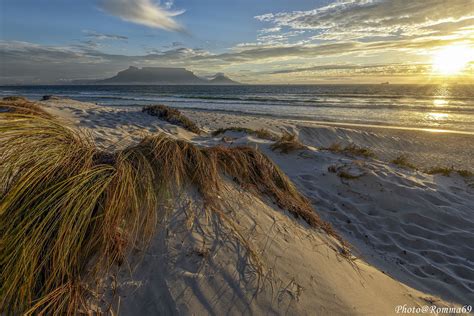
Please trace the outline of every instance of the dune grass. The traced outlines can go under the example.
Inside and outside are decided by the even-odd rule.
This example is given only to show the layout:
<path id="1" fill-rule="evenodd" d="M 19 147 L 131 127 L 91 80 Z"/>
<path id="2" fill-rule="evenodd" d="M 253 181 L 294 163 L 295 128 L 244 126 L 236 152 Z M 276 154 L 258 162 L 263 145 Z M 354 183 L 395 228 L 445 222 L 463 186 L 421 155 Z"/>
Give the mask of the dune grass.
<path id="1" fill-rule="evenodd" d="M 100 275 L 114 264 L 119 264 L 132 245 L 144 244 L 152 235 L 154 224 L 156 202 L 154 197 L 148 162 L 131 152 L 118 153 L 112 157 L 98 151 L 86 137 L 50 119 L 20 114 L 3 114 L 0 119 L 0 173 L 1 193 L 0 216 L 0 304 L 6 314 L 43 313 L 72 314 L 79 309 L 84 297 L 81 281 L 85 274 L 92 275 Z M 126 247 L 118 243 L 125 240 Z"/>
<path id="2" fill-rule="evenodd" d="M 236 132 L 240 132 L 255 136 L 262 139 L 271 140 L 277 140 L 278 138 L 275 134 L 268 130 L 263 128 L 255 130 L 254 129 L 242 127 L 232 126 L 233 127 L 221 128 L 217 130 L 216 130 L 211 133 L 212 136 L 217 136 L 225 133 L 228 131 Z"/>
<path id="3" fill-rule="evenodd" d="M 401 155 L 392 160 L 391 162 L 396 165 L 404 168 L 413 169 L 417 169 L 416 166 L 409 162 L 408 159 L 405 155 Z"/>
<path id="4" fill-rule="evenodd" d="M 433 167 L 429 169 L 424 170 L 424 172 L 433 175 L 440 174 L 444 176 L 449 176 L 453 173 L 456 173 L 465 178 L 473 177 L 474 173 L 468 170 L 462 169 L 456 169 L 453 167 L 441 167 L 437 166 L 439 167 Z"/>
<path id="5" fill-rule="evenodd" d="M 246 147 L 224 147 L 200 148 L 188 142 L 175 139 L 163 134 L 147 137 L 138 144 L 113 153 L 99 151 L 88 135 L 69 127 L 50 117 L 43 116 L 36 112 L 28 114 L 8 111 L 0 113 L 0 314 L 75 314 L 80 310 L 87 310 L 87 300 L 91 293 L 87 286 L 90 282 L 106 275 L 112 267 L 121 265 L 133 249 L 144 249 L 147 245 L 180 192 L 194 188 L 201 194 L 206 209 L 220 219 L 247 249 L 255 265 L 260 265 L 258 254 L 239 231 L 237 223 L 225 214 L 218 195 L 224 183 L 231 179 L 254 194 L 273 200 L 279 207 L 304 220 L 312 227 L 321 229 L 341 242 L 341 254 L 349 256 L 348 246 L 328 223 L 320 219 L 307 199 L 300 193 L 286 175 L 268 158 L 258 150 Z"/>
<path id="6" fill-rule="evenodd" d="M 376 157 L 375 153 L 369 149 L 368 148 L 360 147 L 354 144 L 350 144 L 344 147 L 339 143 L 334 143 L 329 146 L 330 147 L 324 148 L 322 148 L 322 149 L 337 153 L 339 153 L 351 156 L 359 156 L 367 158 L 371 158 Z"/>
<path id="7" fill-rule="evenodd" d="M 474 173 L 471 171 L 464 169 L 459 169 L 455 171 L 460 175 L 460 176 L 465 178 L 474 177 Z"/>
<path id="8" fill-rule="evenodd" d="M 194 133 L 199 134 L 202 132 L 197 125 L 191 120 L 182 114 L 179 110 L 163 105 L 151 105 L 143 107 L 142 112 L 146 113 L 150 115 L 155 116 L 161 119 L 171 123 L 182 127 Z"/>
<path id="9" fill-rule="evenodd" d="M 271 145 L 271 149 L 274 151 L 279 151 L 286 154 L 299 150 L 307 148 L 297 139 L 297 138 L 295 134 L 287 133 L 289 132 L 284 132 L 282 136 L 273 144 Z"/>
<path id="10" fill-rule="evenodd" d="M 29 100 L 25 97 L 21 96 L 7 96 L 2 98 L 3 101 L 27 101 Z"/>
<path id="11" fill-rule="evenodd" d="M 37 103 L 30 101 L 23 97 L 5 97 L 0 102 L 0 113 L 5 112 L 34 115 L 49 118 L 53 117 L 42 109 Z"/>

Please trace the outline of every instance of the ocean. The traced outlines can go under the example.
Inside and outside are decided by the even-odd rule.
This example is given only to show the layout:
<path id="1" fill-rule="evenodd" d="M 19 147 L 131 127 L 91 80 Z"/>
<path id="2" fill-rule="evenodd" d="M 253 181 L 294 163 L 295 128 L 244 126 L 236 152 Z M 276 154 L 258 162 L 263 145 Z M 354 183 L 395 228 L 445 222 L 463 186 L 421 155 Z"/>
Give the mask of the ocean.
<path id="1" fill-rule="evenodd" d="M 474 85 L 380 85 L 253 85 L 231 86 L 142 86 L 138 85 L 128 86 L 0 86 L 0 96 L 15 95 L 22 95 L 32 99 L 39 99 L 44 95 L 54 95 L 63 96 L 82 101 L 93 102 L 103 105 L 120 106 L 140 106 L 148 104 L 163 104 L 178 108 L 219 111 L 243 114 L 260 115 L 293 119 L 353 124 L 365 124 L 407 128 L 438 129 L 474 133 Z"/>

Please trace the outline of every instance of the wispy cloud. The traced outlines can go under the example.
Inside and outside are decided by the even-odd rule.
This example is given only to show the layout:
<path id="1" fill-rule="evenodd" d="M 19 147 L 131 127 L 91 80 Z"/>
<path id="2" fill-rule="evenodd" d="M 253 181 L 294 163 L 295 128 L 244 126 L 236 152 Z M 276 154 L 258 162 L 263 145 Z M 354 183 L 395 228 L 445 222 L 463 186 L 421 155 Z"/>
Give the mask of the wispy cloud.
<path id="1" fill-rule="evenodd" d="M 431 65 L 427 64 L 408 64 L 399 63 L 395 64 L 372 64 L 368 65 L 352 64 L 329 64 L 306 67 L 271 71 L 262 73 L 272 75 L 302 73 L 311 74 L 339 76 L 350 73 L 353 75 L 358 74 L 384 76 L 415 74 L 419 75 L 421 74 L 428 75 L 431 69 Z"/>
<path id="2" fill-rule="evenodd" d="M 128 38 L 129 37 L 120 35 L 112 34 L 107 34 L 96 32 L 97 31 L 84 30 L 83 33 L 85 33 L 85 36 L 91 38 L 98 40 L 128 40 Z"/>
<path id="3" fill-rule="evenodd" d="M 101 8 L 106 12 L 127 21 L 147 26 L 153 28 L 157 28 L 172 31 L 184 31 L 184 28 L 173 18 L 183 13 L 185 11 L 171 11 L 170 8 L 174 3 L 171 1 L 167 1 L 164 6 L 160 6 L 158 3 L 154 3 L 150 0 L 101 0 Z"/>

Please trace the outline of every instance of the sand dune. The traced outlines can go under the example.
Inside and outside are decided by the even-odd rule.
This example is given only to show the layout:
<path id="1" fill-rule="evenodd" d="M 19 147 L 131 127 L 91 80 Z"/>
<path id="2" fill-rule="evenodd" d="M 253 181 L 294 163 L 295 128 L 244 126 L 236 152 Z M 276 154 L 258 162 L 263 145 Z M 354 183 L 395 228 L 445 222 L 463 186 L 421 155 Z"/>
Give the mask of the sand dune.
<path id="1" fill-rule="evenodd" d="M 449 301 L 462 305 L 474 302 L 474 270 L 472 241 L 474 237 L 473 196 L 474 190 L 465 179 L 455 175 L 451 177 L 428 175 L 418 171 L 405 170 L 380 160 L 350 157 L 316 149 L 319 144 L 338 140 L 366 142 L 377 149 L 392 141 L 392 148 L 408 146 L 410 140 L 371 131 L 358 131 L 329 127 L 310 127 L 269 119 L 232 116 L 232 121 L 214 113 L 199 112 L 191 117 L 209 130 L 222 127 L 223 122 L 234 125 L 266 127 L 276 131 L 283 129 L 299 133 L 301 140 L 310 148 L 287 155 L 274 153 L 269 149 L 271 142 L 241 133 L 229 133 L 231 144 L 257 146 L 272 158 L 310 199 L 323 218 L 332 223 L 354 247 L 354 253 L 361 258 L 351 263 L 339 255 L 329 246 L 336 242 L 323 233 L 306 228 L 271 205 L 243 192 L 230 184 L 224 199 L 229 202 L 245 236 L 261 250 L 266 273 L 259 283 L 256 273 L 245 264 L 245 255 L 228 240 L 216 238 L 220 234 L 212 224 L 201 220 L 204 237 L 192 234 L 180 228 L 185 218 L 174 217 L 155 239 L 152 246 L 144 255 L 143 260 L 134 271 L 118 271 L 122 281 L 117 285 L 119 295 L 116 302 L 124 315 L 165 313 L 176 314 L 287 314 L 309 315 L 320 314 L 350 314 L 371 315 L 394 314 L 398 305 L 417 306 L 432 305 L 447 306 Z M 68 100 L 52 100 L 41 103 L 51 112 L 71 121 L 90 132 L 100 146 L 109 149 L 117 148 L 138 140 L 145 134 L 160 131 L 206 146 L 223 144 L 222 137 L 199 136 L 140 112 L 137 108 L 99 106 Z M 341 171 L 351 175 L 354 179 L 340 178 Z M 192 199 L 183 196 L 183 208 Z"/>
<path id="2" fill-rule="evenodd" d="M 302 121 L 272 118 L 261 116 L 239 115 L 215 112 L 188 110 L 183 110 L 183 113 L 192 118 L 201 125 L 210 129 L 221 128 L 238 125 L 256 129 L 264 127 L 278 132 L 282 130 L 292 131 L 299 134 L 300 139 L 308 145 L 319 147 L 326 147 L 337 141 L 343 144 L 354 143 L 364 147 L 370 147 L 381 160 L 389 161 L 400 155 L 407 155 L 413 163 L 423 168 L 427 168 L 440 165 L 457 168 L 474 170 L 472 160 L 474 153 L 474 147 L 472 143 L 473 135 L 450 133 L 438 133 L 413 130 L 377 128 L 333 125 L 329 122 L 322 124 L 312 123 L 308 121 Z"/>

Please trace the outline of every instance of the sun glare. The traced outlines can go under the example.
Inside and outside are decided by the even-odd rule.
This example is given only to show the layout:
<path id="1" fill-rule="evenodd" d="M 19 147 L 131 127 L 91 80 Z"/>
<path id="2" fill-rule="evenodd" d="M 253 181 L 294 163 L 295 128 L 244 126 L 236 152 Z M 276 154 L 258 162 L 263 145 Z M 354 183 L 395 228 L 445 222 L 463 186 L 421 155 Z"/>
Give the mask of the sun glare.
<path id="1" fill-rule="evenodd" d="M 452 46 L 448 46 L 441 49 L 434 53 L 432 63 L 434 73 L 438 73 L 444 75 L 455 75 L 461 73 L 467 66 L 470 61 L 474 60 L 474 49 L 467 46 L 461 45 L 454 45 Z"/>

